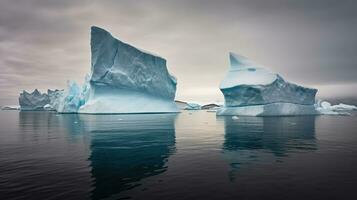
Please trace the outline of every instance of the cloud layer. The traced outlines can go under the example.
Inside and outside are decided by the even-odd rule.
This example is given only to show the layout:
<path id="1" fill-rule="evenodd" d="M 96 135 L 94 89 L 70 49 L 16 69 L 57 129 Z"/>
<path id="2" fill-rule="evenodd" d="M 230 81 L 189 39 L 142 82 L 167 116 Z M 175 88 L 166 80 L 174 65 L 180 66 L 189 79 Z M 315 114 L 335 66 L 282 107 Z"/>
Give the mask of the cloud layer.
<path id="1" fill-rule="evenodd" d="M 219 83 L 228 69 L 228 52 L 231 51 L 244 55 L 281 74 L 291 81 L 319 88 L 321 96 L 332 96 L 337 95 L 356 96 L 357 86 L 357 25 L 357 2 L 350 0 L 339 1 L 329 0 L 264 0 L 224 0 L 220 1 L 208 0 L 182 0 L 178 1 L 166 0 L 125 1 L 111 0 L 96 1 L 86 0 L 1 0 L 0 5 L 0 105 L 17 103 L 17 94 L 23 90 L 64 88 L 67 80 L 84 81 L 84 76 L 90 69 L 90 55 L 89 36 L 90 26 L 95 25 L 105 28 L 118 38 L 133 45 L 158 54 L 167 59 L 170 72 L 178 78 L 177 98 L 204 102 L 222 100 L 222 96 L 218 88 Z"/>

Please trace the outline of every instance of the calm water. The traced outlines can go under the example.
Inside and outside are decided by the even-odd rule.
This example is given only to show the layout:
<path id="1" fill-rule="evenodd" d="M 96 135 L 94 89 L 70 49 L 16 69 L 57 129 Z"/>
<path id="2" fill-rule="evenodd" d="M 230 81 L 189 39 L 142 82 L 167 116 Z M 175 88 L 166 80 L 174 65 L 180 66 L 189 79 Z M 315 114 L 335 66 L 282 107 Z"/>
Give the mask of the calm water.
<path id="1" fill-rule="evenodd" d="M 166 114 L 144 115 L 79 115 L 69 114 L 61 115 L 45 112 L 32 112 L 0 111 L 0 199 L 147 199 L 268 199 L 357 199 L 357 116 L 279 117 L 260 118 L 250 117 L 241 117 L 237 120 L 233 120 L 229 117 L 216 117 L 214 113 L 202 111 L 184 112 L 177 115 Z"/>

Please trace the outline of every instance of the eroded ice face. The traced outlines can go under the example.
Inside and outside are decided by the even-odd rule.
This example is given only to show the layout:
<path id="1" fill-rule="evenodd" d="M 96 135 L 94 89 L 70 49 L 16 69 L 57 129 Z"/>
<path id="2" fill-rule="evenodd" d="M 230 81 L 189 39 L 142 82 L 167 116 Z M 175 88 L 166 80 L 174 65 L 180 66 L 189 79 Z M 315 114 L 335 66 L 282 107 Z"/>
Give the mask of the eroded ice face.
<path id="1" fill-rule="evenodd" d="M 174 100 L 176 89 L 176 79 L 171 75 L 169 73 L 166 66 L 166 60 L 161 57 L 142 50 L 121 41 L 113 37 L 109 32 L 97 27 L 92 27 L 91 32 L 92 71 L 90 80 L 92 85 L 104 85 L 116 89 L 134 91 L 165 99 Z"/>

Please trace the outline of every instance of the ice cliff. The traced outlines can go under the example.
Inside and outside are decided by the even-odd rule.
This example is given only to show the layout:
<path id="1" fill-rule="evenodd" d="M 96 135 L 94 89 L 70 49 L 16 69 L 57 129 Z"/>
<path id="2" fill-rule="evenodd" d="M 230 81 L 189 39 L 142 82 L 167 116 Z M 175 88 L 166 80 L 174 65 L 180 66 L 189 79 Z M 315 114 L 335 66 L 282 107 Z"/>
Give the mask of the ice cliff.
<path id="1" fill-rule="evenodd" d="M 83 113 L 155 113 L 178 112 L 174 99 L 176 90 L 176 79 L 168 72 L 165 59 L 134 47 L 119 40 L 114 38 L 109 32 L 97 27 L 91 27 L 91 71 L 88 89 L 87 99 L 84 104 L 80 107 L 78 112 Z"/>
<path id="2" fill-rule="evenodd" d="M 255 64 L 246 58 L 230 52 L 230 67 L 229 71 L 223 80 L 220 85 L 220 89 L 224 96 L 225 100 L 225 106 L 221 108 L 217 111 L 217 115 L 236 115 L 259 116 L 294 115 L 305 115 L 318 114 L 314 106 L 315 102 L 316 89 L 308 88 L 287 82 L 281 76 Z"/>

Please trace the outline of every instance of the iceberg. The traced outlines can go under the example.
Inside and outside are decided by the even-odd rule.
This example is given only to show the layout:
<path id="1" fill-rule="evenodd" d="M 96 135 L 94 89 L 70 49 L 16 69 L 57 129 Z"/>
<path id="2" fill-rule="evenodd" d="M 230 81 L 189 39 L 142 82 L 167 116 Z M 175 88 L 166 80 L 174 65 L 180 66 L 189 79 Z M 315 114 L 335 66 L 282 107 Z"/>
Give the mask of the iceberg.
<path id="1" fill-rule="evenodd" d="M 37 110 L 44 110 L 44 106 L 50 103 L 50 101 L 49 96 L 45 93 L 41 93 L 36 89 L 31 93 L 27 93 L 29 92 L 23 91 L 24 92 L 20 93 L 19 100 L 20 110 L 24 111 Z"/>
<path id="2" fill-rule="evenodd" d="M 7 105 L 5 106 L 4 106 L 0 109 L 5 110 L 20 110 L 20 106 L 18 105 Z"/>
<path id="3" fill-rule="evenodd" d="M 332 105 L 330 102 L 326 101 L 321 101 L 321 100 L 317 102 L 315 106 L 317 111 L 320 113 L 318 114 L 329 115 L 350 115 L 349 111 L 352 111 L 357 110 L 357 106 L 340 103 L 335 105 Z"/>
<path id="4" fill-rule="evenodd" d="M 221 108 L 217 110 L 217 115 L 234 115 L 257 116 L 278 116 L 282 115 L 286 116 L 293 115 L 314 115 L 318 114 L 314 106 L 317 89 L 308 88 L 287 82 L 279 75 L 261 66 L 256 64 L 244 57 L 230 52 L 230 67 L 229 71 L 223 80 L 220 85 L 220 89 L 224 96 L 225 101 L 225 105 Z"/>
<path id="5" fill-rule="evenodd" d="M 79 105 L 83 103 L 78 109 L 78 113 L 163 113 L 178 112 L 178 109 L 174 101 L 177 83 L 176 78 L 169 73 L 166 66 L 166 60 L 161 57 L 136 48 L 113 37 L 109 32 L 97 27 L 91 27 L 91 73 L 87 84 L 85 84 L 86 89 L 82 96 L 85 96 L 84 100 Z"/>

